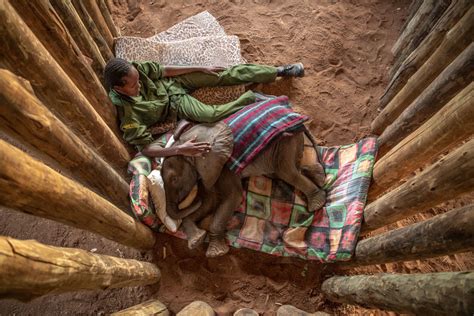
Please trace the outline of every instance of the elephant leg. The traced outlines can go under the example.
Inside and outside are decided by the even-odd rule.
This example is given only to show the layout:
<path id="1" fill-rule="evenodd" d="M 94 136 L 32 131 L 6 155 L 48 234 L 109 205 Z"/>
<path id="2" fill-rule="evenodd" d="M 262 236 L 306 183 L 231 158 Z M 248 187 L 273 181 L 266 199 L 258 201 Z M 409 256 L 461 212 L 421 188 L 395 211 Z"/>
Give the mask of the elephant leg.
<path id="1" fill-rule="evenodd" d="M 312 211 L 320 209 L 324 205 L 326 198 L 326 192 L 322 190 L 306 176 L 302 174 L 298 168 L 303 148 L 303 138 L 301 134 L 294 137 L 284 139 L 279 143 L 278 152 L 274 157 L 274 162 L 277 167 L 275 170 L 275 175 L 279 178 L 290 184 L 305 194 L 308 201 L 308 209 Z"/>
<path id="2" fill-rule="evenodd" d="M 216 187 L 220 195 L 220 201 L 209 228 L 209 238 L 210 242 L 206 254 L 207 257 L 215 257 L 224 255 L 230 250 L 225 240 L 226 227 L 234 212 L 240 205 L 242 197 L 242 186 L 240 177 L 236 175 L 226 168 L 224 168 L 220 177 L 216 184 Z"/>
<path id="3" fill-rule="evenodd" d="M 302 174 L 299 171 L 295 166 L 288 166 L 285 172 L 276 172 L 276 176 L 281 179 L 303 192 L 306 196 L 308 201 L 308 210 L 313 211 L 318 210 L 323 207 L 326 200 L 326 192 L 320 188 L 310 180 Z"/>
<path id="4" fill-rule="evenodd" d="M 311 142 L 313 148 L 316 155 L 316 161 L 311 165 L 306 165 L 301 168 L 303 173 L 320 188 L 323 187 L 325 180 L 326 176 L 325 171 L 320 159 L 318 152 L 318 145 L 316 140 L 310 131 L 305 127 L 304 130 L 305 137 Z"/>
<path id="5" fill-rule="evenodd" d="M 313 165 L 306 165 L 301 167 L 301 169 L 302 173 L 320 188 L 322 188 L 325 182 L 326 175 L 324 169 L 322 165 L 318 163 L 317 163 Z"/>
<path id="6" fill-rule="evenodd" d="M 201 207 L 197 211 L 183 219 L 183 229 L 188 238 L 188 249 L 194 249 L 203 243 L 206 235 L 206 231 L 197 227 L 196 223 L 206 216 L 215 206 L 215 199 L 209 194 L 203 193 L 207 195 L 202 197 L 203 201 Z"/>
<path id="7" fill-rule="evenodd" d="M 184 218 L 183 221 L 182 226 L 183 224 L 183 229 L 188 238 L 188 248 L 190 249 L 194 249 L 200 245 L 204 240 L 206 235 L 206 231 L 201 229 L 196 226 L 195 222 L 191 220 L 188 218 Z"/>

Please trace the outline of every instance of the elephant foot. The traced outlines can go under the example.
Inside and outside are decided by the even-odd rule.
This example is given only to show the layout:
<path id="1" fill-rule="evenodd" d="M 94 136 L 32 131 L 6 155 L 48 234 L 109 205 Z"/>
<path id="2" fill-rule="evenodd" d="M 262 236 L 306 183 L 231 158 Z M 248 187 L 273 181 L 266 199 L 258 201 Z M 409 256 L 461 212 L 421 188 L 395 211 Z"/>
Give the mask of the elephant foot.
<path id="1" fill-rule="evenodd" d="M 204 240 L 206 235 L 206 231 L 204 230 L 198 229 L 198 231 L 192 236 L 188 240 L 188 248 L 190 249 L 194 249 L 203 243 Z"/>
<path id="2" fill-rule="evenodd" d="M 316 211 L 320 209 L 325 205 L 326 199 L 326 193 L 324 190 L 320 190 L 318 193 L 313 196 L 308 206 L 310 211 Z"/>
<path id="3" fill-rule="evenodd" d="M 229 250 L 229 246 L 226 243 L 224 238 L 218 238 L 214 237 L 213 239 L 212 236 L 206 253 L 206 257 L 211 258 L 212 258 L 225 255 Z"/>

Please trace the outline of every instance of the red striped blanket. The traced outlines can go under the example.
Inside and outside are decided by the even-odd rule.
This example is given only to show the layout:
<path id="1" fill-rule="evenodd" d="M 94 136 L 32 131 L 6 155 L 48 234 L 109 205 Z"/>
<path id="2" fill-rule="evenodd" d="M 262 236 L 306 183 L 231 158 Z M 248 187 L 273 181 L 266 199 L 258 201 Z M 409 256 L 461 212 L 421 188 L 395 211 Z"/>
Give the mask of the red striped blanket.
<path id="1" fill-rule="evenodd" d="M 245 107 L 224 120 L 225 123 L 231 128 L 234 139 L 234 145 L 233 152 L 226 165 L 235 173 L 240 173 L 256 156 L 261 151 L 274 139 L 284 132 L 292 131 L 302 127 L 304 122 L 308 120 L 307 116 L 295 113 L 292 109 L 287 96 L 274 97 L 269 97 L 258 94 L 258 102 Z"/>

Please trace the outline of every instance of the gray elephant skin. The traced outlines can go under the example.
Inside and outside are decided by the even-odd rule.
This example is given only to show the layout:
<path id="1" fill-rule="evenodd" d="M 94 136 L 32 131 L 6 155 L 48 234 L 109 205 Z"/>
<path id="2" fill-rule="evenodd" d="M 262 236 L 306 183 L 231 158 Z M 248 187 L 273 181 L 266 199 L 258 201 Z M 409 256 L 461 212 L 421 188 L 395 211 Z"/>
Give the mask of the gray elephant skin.
<path id="1" fill-rule="evenodd" d="M 212 150 L 201 157 L 172 156 L 164 159 L 162 171 L 166 196 L 166 204 L 168 215 L 175 219 L 183 219 L 183 229 L 188 237 L 188 247 L 193 249 L 202 243 L 207 233 L 195 224 L 211 213 L 212 215 L 208 229 L 209 245 L 205 256 L 212 257 L 223 255 L 228 252 L 229 248 L 225 241 L 226 226 L 233 213 L 240 205 L 242 198 L 243 191 L 241 178 L 264 175 L 281 179 L 304 193 L 307 199 L 309 210 L 318 210 L 324 205 L 326 197 L 325 191 L 321 189 L 325 178 L 324 170 L 319 161 L 315 161 L 313 165 L 301 166 L 301 160 L 304 148 L 304 134 L 305 132 L 315 147 L 314 139 L 305 128 L 298 132 L 286 133 L 270 143 L 240 174 L 233 173 L 226 165 L 233 148 L 233 136 L 228 126 L 222 122 L 212 124 L 201 124 L 194 126 L 183 134 L 175 145 L 181 144 L 196 137 L 198 142 L 209 142 Z M 184 200 L 197 183 L 198 193 L 192 204 L 182 211 L 178 207 L 179 203 Z"/>

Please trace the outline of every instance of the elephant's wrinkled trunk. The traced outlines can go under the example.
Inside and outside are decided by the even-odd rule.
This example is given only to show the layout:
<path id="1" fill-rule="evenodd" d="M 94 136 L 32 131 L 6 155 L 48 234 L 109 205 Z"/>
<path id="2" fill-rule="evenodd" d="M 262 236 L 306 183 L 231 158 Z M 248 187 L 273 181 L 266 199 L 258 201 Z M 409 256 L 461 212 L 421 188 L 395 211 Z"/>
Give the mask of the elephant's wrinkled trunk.
<path id="1" fill-rule="evenodd" d="M 189 206 L 181 210 L 178 208 L 178 204 L 169 202 L 167 204 L 167 210 L 166 210 L 169 216 L 174 219 L 182 219 L 198 210 L 202 203 L 199 199 L 195 199 L 195 201 Z"/>

